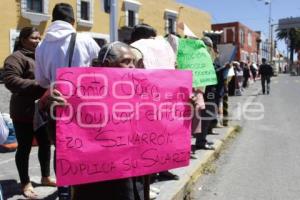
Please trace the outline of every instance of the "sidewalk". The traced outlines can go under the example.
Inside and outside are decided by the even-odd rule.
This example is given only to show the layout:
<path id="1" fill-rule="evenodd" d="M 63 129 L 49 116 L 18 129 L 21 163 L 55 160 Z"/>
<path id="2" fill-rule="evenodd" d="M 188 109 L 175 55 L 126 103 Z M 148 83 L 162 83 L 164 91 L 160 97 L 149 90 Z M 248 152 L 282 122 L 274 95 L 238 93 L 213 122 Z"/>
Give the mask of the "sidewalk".
<path id="1" fill-rule="evenodd" d="M 156 182 L 152 184 L 155 187 L 160 189 L 160 192 L 156 200 L 183 200 L 192 188 L 195 181 L 203 174 L 203 170 L 209 162 L 214 160 L 217 155 L 220 151 L 225 142 L 242 126 L 243 119 L 242 118 L 238 121 L 237 119 L 229 121 L 229 126 L 227 127 L 214 129 L 214 132 L 218 133 L 218 135 L 208 135 L 207 138 L 209 141 L 213 141 L 215 149 L 214 151 L 210 150 L 197 150 L 193 156 L 197 159 L 190 159 L 190 165 L 186 167 L 170 170 L 170 172 L 174 173 L 181 178 L 178 180 Z M 247 89 L 245 89 L 242 96 L 235 96 L 229 97 L 229 115 L 234 118 L 238 118 L 239 110 L 243 104 L 253 102 L 261 90 L 260 81 L 256 81 L 250 85 Z M 192 139 L 192 144 L 194 144 L 196 140 Z"/>
<path id="2" fill-rule="evenodd" d="M 175 169 L 170 171 L 178 175 L 180 179 L 176 181 L 166 181 L 153 183 L 153 186 L 160 188 L 160 193 L 156 200 L 183 200 L 185 195 L 188 194 L 189 190 L 192 188 L 193 184 L 201 175 L 203 166 L 215 157 L 220 150 L 225 141 L 232 135 L 238 126 L 242 126 L 242 120 L 235 120 L 233 121 L 229 121 L 229 127 L 214 129 L 220 135 L 208 135 L 208 140 L 213 142 L 216 149 L 215 151 L 201 150 L 196 151 L 193 156 L 197 159 L 190 159 L 190 165 L 186 167 Z M 18 200 L 27 199 L 22 196 L 19 190 L 20 185 L 17 181 L 18 177 L 14 161 L 14 152 L 12 153 L 0 154 L 0 165 L 1 169 L 0 178 L 0 182 L 4 191 L 5 199 L 10 200 Z M 247 102 L 253 102 L 260 90 L 260 81 L 257 81 L 244 91 L 243 96 L 239 96 L 229 97 L 229 115 L 233 117 L 239 113 L 238 111 L 243 104 Z M 33 148 L 30 156 L 31 164 L 30 171 L 32 182 L 39 183 L 40 179 L 39 167 L 37 159 L 37 148 Z M 36 191 L 39 195 L 40 199 L 49 200 L 56 200 L 56 188 L 46 187 L 42 187 L 37 184 L 35 187 Z M 53 170 L 51 165 L 51 176 L 54 177 Z M 8 98 L 5 90 L 2 90 L 3 94 Z M 192 145 L 196 142 L 192 139 Z"/>

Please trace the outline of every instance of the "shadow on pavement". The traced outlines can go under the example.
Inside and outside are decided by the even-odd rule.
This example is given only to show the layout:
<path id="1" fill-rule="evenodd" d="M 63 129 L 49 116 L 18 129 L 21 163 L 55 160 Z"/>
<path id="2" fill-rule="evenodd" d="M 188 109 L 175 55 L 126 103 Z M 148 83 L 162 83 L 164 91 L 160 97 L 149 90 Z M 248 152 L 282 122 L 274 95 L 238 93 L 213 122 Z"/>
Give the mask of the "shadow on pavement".
<path id="1" fill-rule="evenodd" d="M 15 180 L 13 179 L 9 179 L 11 180 L 1 180 L 0 183 L 2 187 L 4 200 L 5 199 L 7 199 L 12 197 L 16 195 L 22 195 L 20 188 L 20 184 Z"/>
<path id="2" fill-rule="evenodd" d="M 57 198 L 57 191 L 43 198 L 43 200 L 56 200 Z"/>
<path id="3" fill-rule="evenodd" d="M 1 180 L 0 183 L 2 187 L 3 193 L 3 197 L 5 200 L 8 199 L 13 199 L 22 200 L 27 199 L 27 198 L 23 196 L 21 191 L 20 188 L 20 183 L 17 182 L 17 180 L 11 179 L 9 180 Z M 56 200 L 57 198 L 57 191 L 55 191 L 53 192 L 47 196 L 43 196 L 43 198 L 39 198 L 38 200 Z M 38 184 L 34 182 L 32 182 L 32 185 L 37 189 L 38 187 L 40 191 L 41 189 L 41 184 Z"/>

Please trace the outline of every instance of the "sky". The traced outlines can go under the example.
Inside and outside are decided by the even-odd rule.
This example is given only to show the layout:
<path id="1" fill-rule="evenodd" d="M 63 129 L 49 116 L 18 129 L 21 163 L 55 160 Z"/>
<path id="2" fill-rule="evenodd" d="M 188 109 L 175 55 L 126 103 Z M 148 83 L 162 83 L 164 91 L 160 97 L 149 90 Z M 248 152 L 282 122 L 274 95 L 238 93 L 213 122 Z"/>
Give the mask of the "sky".
<path id="1" fill-rule="evenodd" d="M 265 5 L 265 0 L 176 0 L 177 2 L 185 4 L 194 7 L 198 8 L 209 13 L 212 17 L 212 23 L 222 23 L 229 22 L 238 21 L 255 31 L 261 31 L 267 38 L 269 33 L 268 23 L 269 15 L 269 5 Z M 300 0 L 266 0 L 271 2 L 271 12 L 272 24 L 277 24 L 279 19 L 291 17 L 300 17 Z M 283 41 L 278 41 L 278 48 L 282 53 L 282 51 L 287 52 L 285 42 Z M 273 34 L 275 37 L 275 30 Z M 276 28 L 274 25 L 274 31 Z M 192 27 L 189 28 L 193 29 Z"/>

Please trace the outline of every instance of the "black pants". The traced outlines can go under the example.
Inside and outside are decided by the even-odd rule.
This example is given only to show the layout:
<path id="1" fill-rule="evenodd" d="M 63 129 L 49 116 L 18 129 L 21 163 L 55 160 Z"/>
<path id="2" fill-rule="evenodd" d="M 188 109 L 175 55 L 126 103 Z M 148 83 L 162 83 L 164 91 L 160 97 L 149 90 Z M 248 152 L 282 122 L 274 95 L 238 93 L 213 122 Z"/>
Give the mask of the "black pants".
<path id="1" fill-rule="evenodd" d="M 217 111 L 217 105 L 213 102 L 209 102 L 209 104 L 206 104 L 206 108 L 203 110 L 201 110 L 201 133 L 199 133 L 195 134 L 196 138 L 196 146 L 199 147 L 204 147 L 204 146 L 206 143 L 207 142 L 206 137 L 209 132 L 215 124 L 211 124 L 214 123 L 215 123 L 216 119 Z"/>
<path id="2" fill-rule="evenodd" d="M 39 145 L 38 150 L 38 157 L 40 164 L 42 177 L 46 177 L 50 176 L 50 169 L 51 145 L 49 137 L 47 131 L 45 127 L 41 127 L 38 131 L 34 132 L 32 123 L 28 123 L 13 121 L 14 129 L 15 127 L 16 136 L 18 144 L 17 150 L 15 156 L 15 160 L 19 175 L 21 184 L 27 184 L 30 180 L 28 171 L 29 167 L 29 157 L 31 150 L 34 135 Z"/>
<path id="3" fill-rule="evenodd" d="M 244 77 L 243 84 L 243 88 L 246 88 L 248 85 L 248 81 L 249 77 Z"/>
<path id="4" fill-rule="evenodd" d="M 88 184 L 84 184 L 76 186 L 74 186 L 74 195 L 73 199 L 76 200 L 95 199 L 96 196 L 98 199 L 109 200 L 144 200 L 144 177 L 133 177 L 129 178 L 114 180 L 100 182 Z"/>
<path id="5" fill-rule="evenodd" d="M 267 93 L 271 92 L 270 91 L 270 76 L 261 76 L 262 91 L 264 95 L 265 93 L 265 83 L 267 83 Z"/>

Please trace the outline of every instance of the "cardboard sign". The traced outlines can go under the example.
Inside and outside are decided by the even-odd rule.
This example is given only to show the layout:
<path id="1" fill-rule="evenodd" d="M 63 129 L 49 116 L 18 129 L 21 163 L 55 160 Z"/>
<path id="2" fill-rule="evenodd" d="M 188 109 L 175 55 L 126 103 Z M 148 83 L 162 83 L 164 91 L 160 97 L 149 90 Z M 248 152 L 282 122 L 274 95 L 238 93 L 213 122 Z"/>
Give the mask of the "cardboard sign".
<path id="1" fill-rule="evenodd" d="M 210 56 L 203 41 L 199 40 L 191 39 L 180 39 L 179 42 L 179 47 L 177 53 L 177 64 L 179 69 L 188 69 L 193 71 L 193 87 L 198 88 L 196 87 L 201 87 L 209 85 L 213 85 L 217 83 L 216 73 L 215 72 L 211 57 Z"/>
<path id="2" fill-rule="evenodd" d="M 68 106 L 56 108 L 57 121 L 56 126 L 56 172 L 58 185 L 72 185 L 144 175 L 184 166 L 189 164 L 191 144 L 191 130 L 192 106 L 188 103 L 192 85 L 192 71 L 170 70 L 154 70 L 107 68 L 62 68 L 57 71 L 57 80 L 56 87 L 68 101 Z"/>

